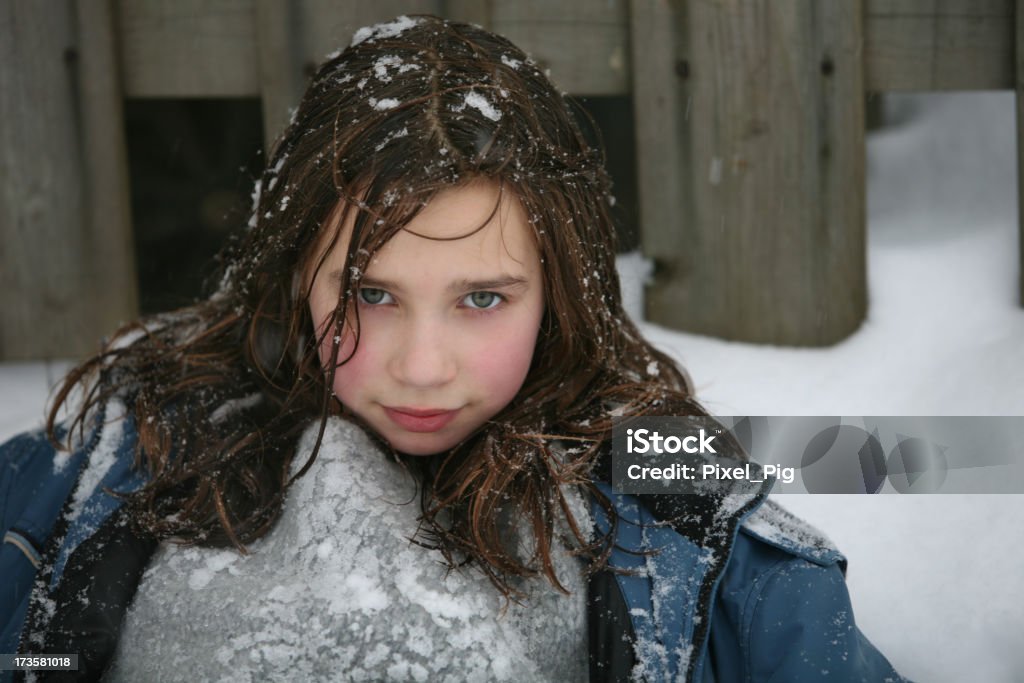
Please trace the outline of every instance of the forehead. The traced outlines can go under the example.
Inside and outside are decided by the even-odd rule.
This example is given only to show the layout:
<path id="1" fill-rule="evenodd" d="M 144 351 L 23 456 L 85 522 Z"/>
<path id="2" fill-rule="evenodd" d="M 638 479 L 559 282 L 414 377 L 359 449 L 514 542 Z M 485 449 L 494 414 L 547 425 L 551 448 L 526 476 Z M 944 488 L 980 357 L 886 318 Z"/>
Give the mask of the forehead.
<path id="1" fill-rule="evenodd" d="M 502 190 L 496 182 L 480 180 L 439 192 L 409 223 L 376 252 L 366 269 L 365 276 L 397 279 L 430 273 L 435 279 L 450 273 L 454 278 L 475 275 L 494 275 L 496 270 L 508 275 L 529 276 L 539 271 L 539 260 L 535 237 L 519 201 L 512 192 Z M 356 212 L 351 210 L 341 228 L 339 243 L 327 260 L 336 267 L 346 254 Z"/>

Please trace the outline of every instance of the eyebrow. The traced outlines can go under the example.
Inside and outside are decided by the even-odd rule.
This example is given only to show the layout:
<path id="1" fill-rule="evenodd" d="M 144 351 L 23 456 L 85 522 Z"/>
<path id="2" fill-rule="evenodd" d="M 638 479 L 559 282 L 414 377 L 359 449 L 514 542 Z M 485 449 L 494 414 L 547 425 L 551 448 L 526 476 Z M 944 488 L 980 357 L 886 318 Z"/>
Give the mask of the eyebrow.
<path id="1" fill-rule="evenodd" d="M 496 278 L 479 280 L 461 279 L 450 283 L 446 289 L 450 293 L 456 293 L 470 291 L 482 291 L 519 288 L 525 287 L 528 283 L 527 278 L 511 275 L 502 275 Z M 394 281 L 365 276 L 359 282 L 360 286 L 377 289 L 382 289 L 394 292 L 400 292 L 404 289 Z M 331 279 L 336 282 L 340 282 L 342 274 L 341 269 L 331 273 Z"/>

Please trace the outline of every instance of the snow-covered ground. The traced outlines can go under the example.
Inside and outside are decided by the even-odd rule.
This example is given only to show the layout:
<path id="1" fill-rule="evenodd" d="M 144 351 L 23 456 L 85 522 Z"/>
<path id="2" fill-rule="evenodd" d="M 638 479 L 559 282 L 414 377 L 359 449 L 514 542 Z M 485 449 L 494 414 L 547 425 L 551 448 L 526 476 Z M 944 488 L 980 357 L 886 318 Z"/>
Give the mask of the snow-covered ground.
<path id="1" fill-rule="evenodd" d="M 704 404 L 714 413 L 730 415 L 1024 415 L 1024 311 L 1018 304 L 1019 253 L 1017 236 L 1015 112 L 1012 92 L 891 97 L 886 103 L 895 124 L 868 138 L 870 312 L 859 332 L 828 350 L 786 349 L 725 342 L 643 324 L 645 334 L 690 369 Z M 1024 547 L 1015 517 L 1024 513 L 1024 495 L 785 496 L 782 503 L 828 532 L 850 559 L 848 579 L 859 624 L 902 673 L 918 681 L 1018 681 L 1024 670 L 1024 583 Z M 61 376 L 66 364 L 0 364 L 0 440 L 40 422 L 48 384 Z M 623 283 L 633 311 L 639 310 L 639 280 L 644 264 L 636 255 L 623 260 Z"/>
<path id="2" fill-rule="evenodd" d="M 895 124 L 868 137 L 870 313 L 860 330 L 840 344 L 821 350 L 791 349 L 734 343 L 643 325 L 644 334 L 688 368 L 709 411 L 722 415 L 1024 415 L 1024 310 L 1018 304 L 1019 261 L 1016 186 L 1015 106 L 1012 92 L 890 96 L 885 105 Z M 871 496 L 789 495 L 780 502 L 827 532 L 849 558 L 848 581 L 860 626 L 902 673 L 918 681 L 1024 681 L 1024 546 L 1020 529 L 1024 495 L 893 495 Z M 629 272 L 643 272 L 635 256 L 630 262 Z"/>

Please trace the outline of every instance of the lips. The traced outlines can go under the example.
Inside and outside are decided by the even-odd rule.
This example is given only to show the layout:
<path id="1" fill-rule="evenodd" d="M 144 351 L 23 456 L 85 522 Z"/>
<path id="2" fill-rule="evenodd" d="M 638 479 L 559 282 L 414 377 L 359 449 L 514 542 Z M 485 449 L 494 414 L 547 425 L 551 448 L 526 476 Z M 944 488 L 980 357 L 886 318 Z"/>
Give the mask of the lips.
<path id="1" fill-rule="evenodd" d="M 426 433 L 438 431 L 451 422 L 457 414 L 459 410 L 427 409 L 422 409 L 407 407 L 384 407 L 384 411 L 392 421 L 401 427 L 411 432 Z"/>

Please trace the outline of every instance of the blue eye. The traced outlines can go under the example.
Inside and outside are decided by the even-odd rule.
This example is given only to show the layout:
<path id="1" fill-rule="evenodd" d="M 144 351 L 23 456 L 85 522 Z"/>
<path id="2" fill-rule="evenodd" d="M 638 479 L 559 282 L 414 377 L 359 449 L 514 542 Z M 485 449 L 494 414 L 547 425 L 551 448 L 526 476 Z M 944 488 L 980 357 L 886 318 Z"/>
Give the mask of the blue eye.
<path id="1" fill-rule="evenodd" d="M 385 290 L 374 288 L 360 288 L 358 291 L 358 297 L 360 302 L 370 305 L 377 305 L 391 302 L 385 299 L 390 299 L 390 295 Z"/>
<path id="2" fill-rule="evenodd" d="M 471 293 L 464 297 L 463 303 L 470 308 L 475 309 L 482 310 L 494 308 L 501 303 L 504 299 L 501 295 L 493 292 L 480 291 Z"/>

